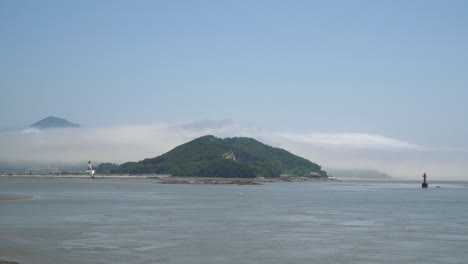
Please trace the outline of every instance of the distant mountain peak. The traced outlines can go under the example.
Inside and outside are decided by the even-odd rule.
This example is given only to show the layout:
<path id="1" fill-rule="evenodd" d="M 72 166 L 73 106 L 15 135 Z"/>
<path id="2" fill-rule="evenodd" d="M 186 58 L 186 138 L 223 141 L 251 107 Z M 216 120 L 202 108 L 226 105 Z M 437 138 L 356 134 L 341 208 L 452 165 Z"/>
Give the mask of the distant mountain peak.
<path id="1" fill-rule="evenodd" d="M 30 126 L 30 127 L 42 129 L 53 128 L 69 128 L 80 127 L 80 125 L 69 122 L 69 121 L 62 118 L 51 116 L 49 116 L 31 125 Z"/>

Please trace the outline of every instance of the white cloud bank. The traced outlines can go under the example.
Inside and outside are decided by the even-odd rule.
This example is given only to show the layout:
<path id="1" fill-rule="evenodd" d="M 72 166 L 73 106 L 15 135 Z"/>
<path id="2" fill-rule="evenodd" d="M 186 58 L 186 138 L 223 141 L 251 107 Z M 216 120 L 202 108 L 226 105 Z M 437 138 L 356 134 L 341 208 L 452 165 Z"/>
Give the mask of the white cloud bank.
<path id="1" fill-rule="evenodd" d="M 422 150 L 422 147 L 417 145 L 391 138 L 382 136 L 363 133 L 311 133 L 307 134 L 287 133 L 280 133 L 279 136 L 292 141 L 300 143 L 323 146 L 327 147 L 344 148 L 369 149 L 390 150 Z"/>
<path id="2" fill-rule="evenodd" d="M 433 173 L 435 178 L 446 179 L 464 179 L 465 172 L 468 168 L 466 164 L 466 153 L 435 152 L 419 145 L 388 137 L 363 133 L 287 133 L 279 131 L 268 131 L 245 127 L 239 125 L 229 119 L 218 121 L 207 121 L 179 124 L 165 124 L 135 125 L 93 128 L 52 129 L 39 131 L 26 130 L 21 133 L 0 133 L 0 161 L 26 161 L 62 163 L 78 163 L 90 160 L 97 162 L 115 162 L 136 161 L 160 155 L 179 145 L 198 137 L 209 134 L 221 137 L 243 136 L 252 137 L 266 144 L 283 148 L 293 153 L 319 163 L 324 169 L 331 168 L 367 168 L 381 170 L 393 176 L 419 179 L 420 174 L 425 171 Z"/>

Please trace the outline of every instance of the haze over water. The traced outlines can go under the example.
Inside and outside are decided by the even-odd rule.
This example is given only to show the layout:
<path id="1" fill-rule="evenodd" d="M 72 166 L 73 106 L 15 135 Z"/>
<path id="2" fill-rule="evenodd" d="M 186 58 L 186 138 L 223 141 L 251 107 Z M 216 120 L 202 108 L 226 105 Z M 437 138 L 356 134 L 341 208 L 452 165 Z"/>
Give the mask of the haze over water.
<path id="1" fill-rule="evenodd" d="M 0 178 L 0 193 L 33 194 L 34 200 L 0 201 L 0 257 L 18 261 L 23 264 L 96 263 L 299 263 L 466 263 L 468 256 L 468 183 L 429 183 L 431 188 L 422 190 L 419 183 L 401 182 L 342 182 L 270 184 L 254 186 L 220 185 L 159 185 L 150 180 L 137 179 L 119 180 L 62 179 L 24 179 Z M 434 188 L 436 184 L 442 188 Z"/>

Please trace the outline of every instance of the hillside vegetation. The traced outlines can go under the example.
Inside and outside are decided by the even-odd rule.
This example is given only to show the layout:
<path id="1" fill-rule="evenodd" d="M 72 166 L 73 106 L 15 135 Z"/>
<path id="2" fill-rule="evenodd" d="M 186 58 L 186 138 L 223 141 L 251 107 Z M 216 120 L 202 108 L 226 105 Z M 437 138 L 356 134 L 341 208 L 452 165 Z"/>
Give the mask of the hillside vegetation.
<path id="1" fill-rule="evenodd" d="M 175 176 L 229 177 L 244 178 L 253 178 L 258 176 L 271 177 L 278 177 L 282 175 L 309 177 L 327 177 L 326 171 L 322 171 L 319 165 L 308 160 L 295 155 L 283 149 L 271 147 L 251 138 L 239 137 L 221 139 L 210 135 L 198 138 L 181 145 L 166 153 L 158 157 L 145 159 L 137 162 L 129 162 L 119 165 L 108 163 L 99 164 L 97 172 L 103 174 L 169 174 Z"/>

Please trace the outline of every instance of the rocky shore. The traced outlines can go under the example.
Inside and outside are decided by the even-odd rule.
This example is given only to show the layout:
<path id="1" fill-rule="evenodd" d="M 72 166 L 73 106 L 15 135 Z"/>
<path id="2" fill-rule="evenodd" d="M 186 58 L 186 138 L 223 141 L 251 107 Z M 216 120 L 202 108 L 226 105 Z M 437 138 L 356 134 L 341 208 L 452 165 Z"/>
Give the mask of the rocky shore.
<path id="1" fill-rule="evenodd" d="M 286 182 L 316 182 L 329 181 L 333 181 L 336 179 L 331 179 L 327 177 L 267 177 L 245 178 L 223 178 L 201 177 L 186 177 L 168 176 L 160 177 L 156 176 L 151 178 L 156 180 L 157 184 L 223 184 L 246 185 L 258 185 L 263 183 Z"/>
<path id="2" fill-rule="evenodd" d="M 198 177 L 156 177 L 157 183 L 162 184 L 219 184 L 226 184 L 247 185 L 256 185 L 260 184 L 255 179 L 249 178 L 218 178 Z"/>

